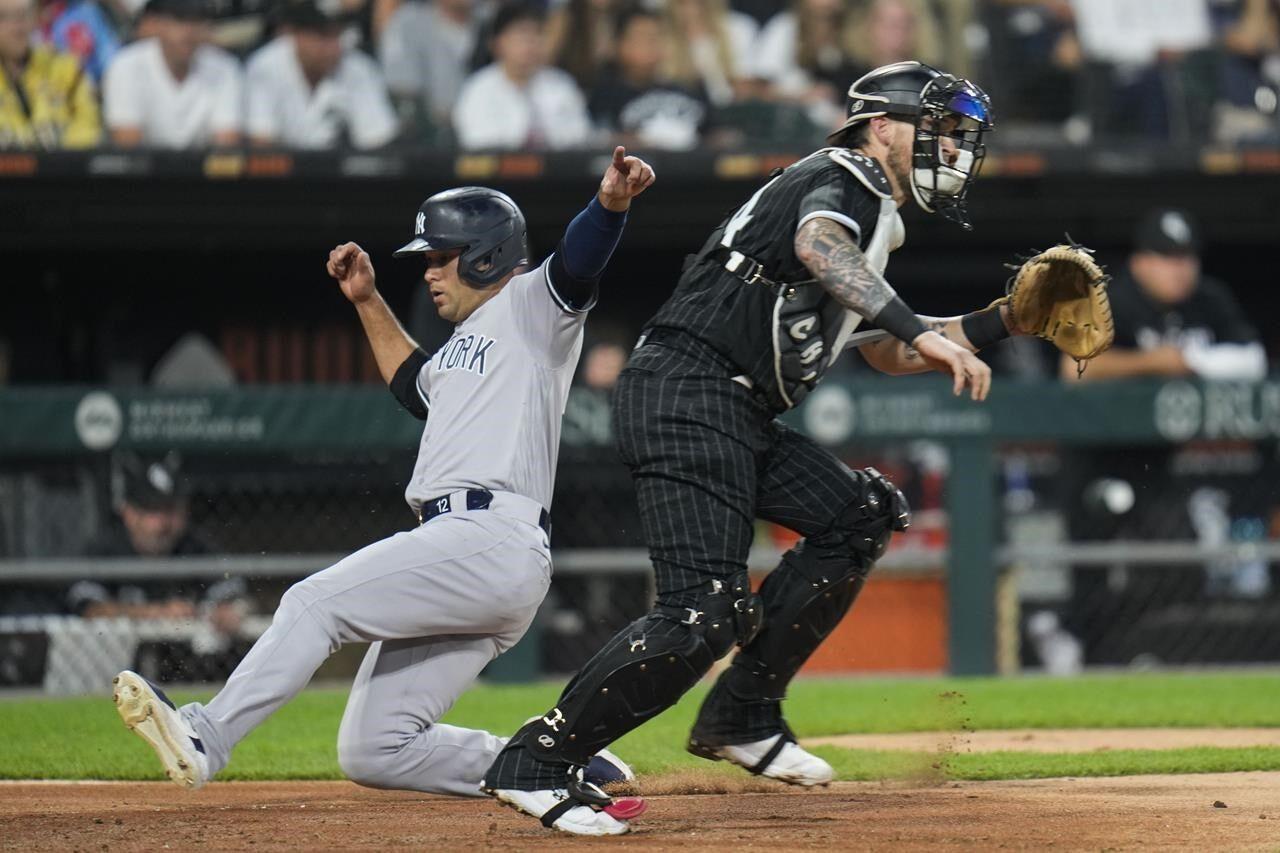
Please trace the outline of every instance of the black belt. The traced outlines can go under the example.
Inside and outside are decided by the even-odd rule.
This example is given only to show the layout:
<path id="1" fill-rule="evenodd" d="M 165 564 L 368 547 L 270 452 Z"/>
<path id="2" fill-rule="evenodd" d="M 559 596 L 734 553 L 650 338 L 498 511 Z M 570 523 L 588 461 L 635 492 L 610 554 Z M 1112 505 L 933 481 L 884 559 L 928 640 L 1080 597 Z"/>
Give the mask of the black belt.
<path id="1" fill-rule="evenodd" d="M 420 523 L 425 523 L 434 518 L 452 511 L 449 494 L 424 500 L 419 511 Z M 467 489 L 466 494 L 466 510 L 485 510 L 489 508 L 493 499 L 493 493 L 485 489 Z M 550 537 L 551 525 L 548 511 L 544 508 L 540 513 L 538 524 Z"/>
<path id="2" fill-rule="evenodd" d="M 718 247 L 709 253 L 709 257 L 725 270 L 749 284 L 759 283 L 772 287 L 778 283 L 764 275 L 764 265 L 738 251 L 723 247 Z"/>
<path id="3" fill-rule="evenodd" d="M 764 275 L 764 265 L 741 252 L 723 247 L 719 247 L 708 254 L 709 258 L 726 271 L 750 285 L 760 284 L 777 292 L 781 292 L 788 300 L 794 298 L 796 287 L 817 284 L 817 279 L 808 279 L 797 282 L 779 282 Z"/>

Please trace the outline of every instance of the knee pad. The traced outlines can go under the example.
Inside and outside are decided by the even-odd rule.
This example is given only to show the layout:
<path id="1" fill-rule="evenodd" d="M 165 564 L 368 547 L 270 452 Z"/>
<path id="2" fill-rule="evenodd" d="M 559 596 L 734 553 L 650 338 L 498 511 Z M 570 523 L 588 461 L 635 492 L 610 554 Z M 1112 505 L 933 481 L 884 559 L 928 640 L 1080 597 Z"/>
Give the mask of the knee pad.
<path id="1" fill-rule="evenodd" d="M 671 619 L 693 627 L 701 626 L 701 633 L 717 660 L 728 653 L 735 644 L 744 646 L 753 640 L 763 624 L 764 612 L 762 597 L 750 590 L 750 580 L 747 572 L 740 572 L 726 579 L 717 578 L 708 581 L 695 607 L 678 607 L 659 602 L 655 610 Z"/>
<path id="2" fill-rule="evenodd" d="M 539 760 L 585 765 L 598 750 L 671 706 L 710 669 L 715 660 L 727 653 L 736 642 L 749 642 L 760 628 L 762 613 L 759 596 L 751 594 L 745 571 L 732 579 L 712 581 L 695 608 L 682 608 L 659 604 L 653 612 L 631 624 L 606 644 L 571 681 L 554 709 L 525 725 L 514 737 Z"/>
<path id="3" fill-rule="evenodd" d="M 893 532 L 907 530 L 910 523 L 910 511 L 905 497 L 885 476 L 873 468 L 852 471 L 853 493 L 848 503 L 840 509 L 829 529 L 806 540 L 811 546 L 835 552 L 846 552 L 866 557 L 872 562 L 879 559 L 888 547 Z"/>

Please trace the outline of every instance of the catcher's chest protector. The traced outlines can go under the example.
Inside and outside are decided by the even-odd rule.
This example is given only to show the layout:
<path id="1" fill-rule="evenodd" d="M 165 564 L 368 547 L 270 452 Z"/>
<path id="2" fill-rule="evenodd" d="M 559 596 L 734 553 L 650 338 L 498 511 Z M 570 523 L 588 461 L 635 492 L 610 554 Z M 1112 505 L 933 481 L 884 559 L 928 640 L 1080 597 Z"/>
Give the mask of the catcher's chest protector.
<path id="1" fill-rule="evenodd" d="M 863 317 L 839 304 L 816 280 L 795 285 L 780 285 L 775 296 L 772 319 L 772 333 L 774 373 L 773 403 L 784 410 L 798 405 L 817 384 L 842 351 L 849 337 L 862 321 Z M 874 160 L 842 148 L 825 150 L 826 156 L 850 172 L 880 203 L 879 215 L 870 238 L 860 240 L 865 255 L 877 272 L 884 273 L 890 253 L 905 241 L 905 227 L 891 194 L 886 177 Z"/>

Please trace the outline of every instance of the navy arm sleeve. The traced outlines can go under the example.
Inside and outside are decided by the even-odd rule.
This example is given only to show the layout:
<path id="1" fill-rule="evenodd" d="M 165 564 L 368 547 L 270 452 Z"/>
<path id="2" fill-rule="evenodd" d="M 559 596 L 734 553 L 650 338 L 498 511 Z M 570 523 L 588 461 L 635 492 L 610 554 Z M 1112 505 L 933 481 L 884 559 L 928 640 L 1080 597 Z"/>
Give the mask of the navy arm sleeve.
<path id="1" fill-rule="evenodd" d="M 586 208 L 572 220 L 549 263 L 548 280 L 553 296 L 564 311 L 571 313 L 580 313 L 590 310 L 595 304 L 599 279 L 619 241 L 627 218 L 626 212 L 613 212 L 603 207 L 597 198 L 593 198 Z"/>
<path id="2" fill-rule="evenodd" d="M 422 349 L 417 348 L 409 355 L 397 370 L 389 385 L 391 392 L 402 406 L 417 419 L 426 421 L 428 415 L 428 402 L 418 383 L 418 377 L 422 368 L 430 358 Z"/>

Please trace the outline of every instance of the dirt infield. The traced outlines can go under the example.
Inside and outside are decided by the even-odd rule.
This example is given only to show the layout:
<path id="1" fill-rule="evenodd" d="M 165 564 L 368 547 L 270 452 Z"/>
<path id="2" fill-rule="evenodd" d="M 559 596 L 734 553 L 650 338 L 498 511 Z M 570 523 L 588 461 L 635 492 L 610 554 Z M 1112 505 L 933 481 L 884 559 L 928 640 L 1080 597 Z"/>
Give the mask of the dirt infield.
<path id="1" fill-rule="evenodd" d="M 910 850 L 936 847 L 1076 850 L 1161 849 L 1276 850 L 1280 845 L 1280 773 L 1231 774 L 966 783 L 927 787 L 845 782 L 819 792 L 784 790 L 723 795 L 663 795 L 652 798 L 649 812 L 635 822 L 631 835 L 609 839 L 573 839 L 541 829 L 535 822 L 486 800 L 463 800 L 400 792 L 379 792 L 337 782 L 217 783 L 198 793 L 183 792 L 166 783 L 0 783 L 0 849 L 121 850 L 164 849 L 260 851 L 295 849 L 596 849 L 658 850 L 682 845 L 704 849 L 769 849 Z"/>
<path id="2" fill-rule="evenodd" d="M 1154 750 L 1196 747 L 1235 747 L 1280 746 L 1280 728 L 1129 728 L 1125 729 L 1041 729 L 919 732 L 884 734 L 855 734 L 805 739 L 806 745 L 829 745 L 861 750 L 902 750 L 928 752 L 976 753 L 1003 751 L 1066 753 L 1129 749 Z"/>

